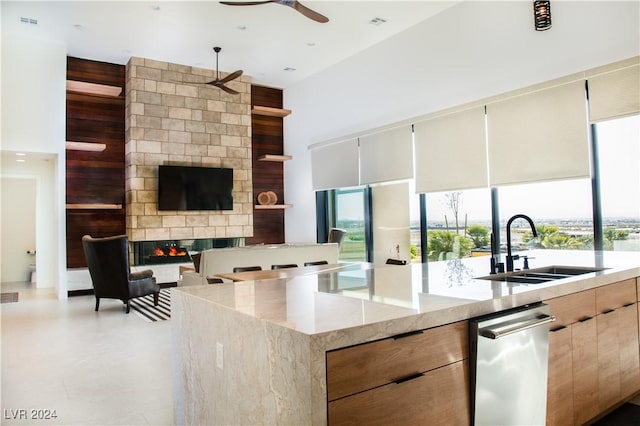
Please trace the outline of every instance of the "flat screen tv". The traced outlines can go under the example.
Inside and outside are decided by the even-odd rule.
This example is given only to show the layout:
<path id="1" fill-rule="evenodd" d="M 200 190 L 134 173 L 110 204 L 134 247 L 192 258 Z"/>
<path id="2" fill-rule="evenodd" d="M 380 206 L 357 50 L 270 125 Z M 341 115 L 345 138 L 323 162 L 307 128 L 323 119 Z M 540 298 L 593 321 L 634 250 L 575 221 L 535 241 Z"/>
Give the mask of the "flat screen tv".
<path id="1" fill-rule="evenodd" d="M 182 166 L 172 166 L 160 165 L 158 176 L 158 210 L 233 210 L 233 169 L 227 168 L 194 167 Z"/>

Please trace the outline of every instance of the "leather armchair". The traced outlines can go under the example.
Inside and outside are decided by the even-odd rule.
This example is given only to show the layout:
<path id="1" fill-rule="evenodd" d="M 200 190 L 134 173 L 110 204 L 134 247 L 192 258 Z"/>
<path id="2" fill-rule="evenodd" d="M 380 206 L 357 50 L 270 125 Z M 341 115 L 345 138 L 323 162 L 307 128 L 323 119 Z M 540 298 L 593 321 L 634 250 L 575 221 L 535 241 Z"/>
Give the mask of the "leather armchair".
<path id="1" fill-rule="evenodd" d="M 96 300 L 95 311 L 98 311 L 101 298 L 121 299 L 126 305 L 126 313 L 130 313 L 130 299 L 150 294 L 154 294 L 154 305 L 157 307 L 160 289 L 151 270 L 146 270 L 132 273 L 130 270 L 128 240 L 125 235 L 100 238 L 94 238 L 87 234 L 81 238 L 83 247 L 93 285 Z"/>

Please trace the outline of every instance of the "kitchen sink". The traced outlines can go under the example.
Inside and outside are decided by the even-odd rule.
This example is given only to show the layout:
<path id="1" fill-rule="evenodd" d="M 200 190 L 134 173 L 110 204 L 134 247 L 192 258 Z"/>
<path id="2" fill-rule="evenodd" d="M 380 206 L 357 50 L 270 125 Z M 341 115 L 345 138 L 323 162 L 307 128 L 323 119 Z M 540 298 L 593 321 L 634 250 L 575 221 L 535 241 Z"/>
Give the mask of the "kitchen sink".
<path id="1" fill-rule="evenodd" d="M 517 271 L 490 275 L 475 278 L 480 279 L 495 281 L 513 282 L 523 284 L 541 284 L 546 282 L 568 278 L 594 272 L 599 272 L 606 268 L 590 267 L 566 266 L 559 266 L 556 265 L 552 266 Z"/>

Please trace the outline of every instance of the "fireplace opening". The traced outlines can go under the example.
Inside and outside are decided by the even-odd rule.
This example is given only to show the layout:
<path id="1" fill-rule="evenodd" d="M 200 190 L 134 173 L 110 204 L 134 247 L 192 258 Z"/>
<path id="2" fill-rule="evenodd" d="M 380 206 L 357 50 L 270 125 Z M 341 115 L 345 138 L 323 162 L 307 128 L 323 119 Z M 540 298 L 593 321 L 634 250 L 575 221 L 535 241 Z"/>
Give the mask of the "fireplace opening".
<path id="1" fill-rule="evenodd" d="M 140 241 L 132 242 L 132 246 L 134 265 L 155 265 L 179 263 L 188 263 L 192 262 L 191 255 L 198 252 L 212 248 L 234 247 L 241 244 L 241 238 L 219 238 L 217 239 L 200 239 L 178 240 Z"/>
<path id="2" fill-rule="evenodd" d="M 148 254 L 146 264 L 158 264 L 167 263 L 188 262 L 192 260 L 186 248 L 178 247 L 174 244 L 169 244 L 162 247 L 156 246 L 152 252 Z"/>

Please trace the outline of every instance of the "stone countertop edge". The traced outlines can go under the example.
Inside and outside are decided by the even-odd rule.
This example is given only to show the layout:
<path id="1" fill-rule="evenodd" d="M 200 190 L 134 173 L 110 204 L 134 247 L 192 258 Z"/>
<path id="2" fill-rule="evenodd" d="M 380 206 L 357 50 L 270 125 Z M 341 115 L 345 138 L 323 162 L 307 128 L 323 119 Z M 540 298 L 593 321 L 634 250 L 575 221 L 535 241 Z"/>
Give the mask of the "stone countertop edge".
<path id="1" fill-rule="evenodd" d="M 640 257 L 632 263 L 627 260 L 611 268 L 604 264 L 606 270 L 568 278 L 555 282 L 534 286 L 526 290 L 520 289 L 518 293 L 489 298 L 482 300 L 448 296 L 429 295 L 425 297 L 445 298 L 448 305 L 421 312 L 408 308 L 400 308 L 395 317 L 367 323 L 336 328 L 331 330 L 315 332 L 305 332 L 266 318 L 254 317 L 258 320 L 278 325 L 293 332 L 308 336 L 310 346 L 326 351 L 382 339 L 406 332 L 431 328 L 469 319 L 475 317 L 578 292 L 633 278 L 640 277 Z M 250 316 L 241 309 L 217 303 L 215 295 L 224 291 L 224 287 L 233 286 L 239 284 L 220 284 L 215 286 L 195 286 L 172 289 L 207 302 L 216 307 Z M 505 284 L 495 281 L 474 279 L 471 281 L 485 284 L 490 283 Z M 579 262 L 575 265 L 588 266 L 585 262 Z M 397 266 L 381 266 L 381 268 L 397 268 Z M 552 264 L 567 264 L 567 262 L 556 262 Z M 289 281 L 284 279 L 264 281 Z M 244 282 L 250 284 L 257 284 L 260 282 Z M 366 301 L 373 304 L 382 302 Z M 482 276 L 487 274 L 479 274 L 475 276 Z M 334 295 L 341 298 L 346 296 Z"/>

